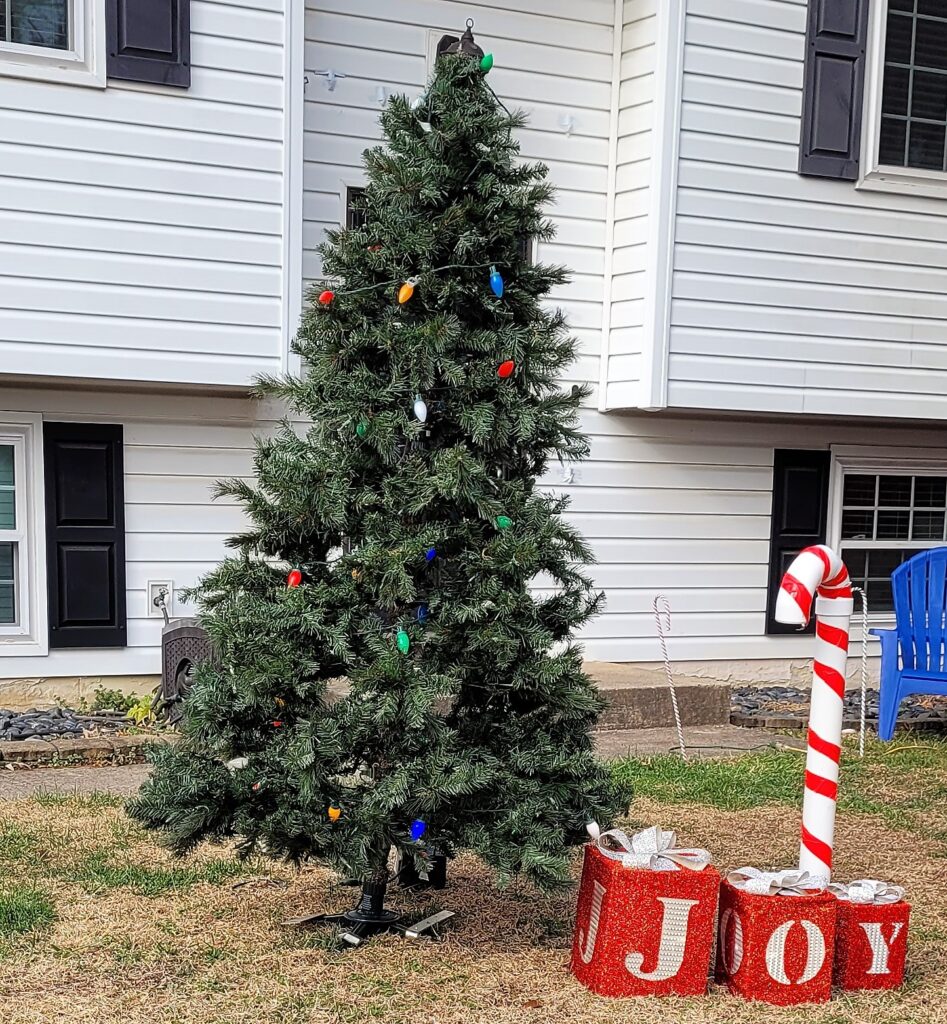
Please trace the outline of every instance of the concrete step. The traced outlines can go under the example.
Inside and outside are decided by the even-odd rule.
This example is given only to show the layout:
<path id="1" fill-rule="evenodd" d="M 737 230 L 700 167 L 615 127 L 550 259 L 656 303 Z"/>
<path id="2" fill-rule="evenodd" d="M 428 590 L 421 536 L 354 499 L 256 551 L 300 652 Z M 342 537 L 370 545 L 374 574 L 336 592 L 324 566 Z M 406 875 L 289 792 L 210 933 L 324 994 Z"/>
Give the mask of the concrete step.
<path id="1" fill-rule="evenodd" d="M 684 727 L 685 749 L 689 760 L 740 756 L 750 751 L 770 748 L 805 750 L 806 744 L 804 738 L 773 735 L 760 730 L 747 730 L 727 725 Z M 630 757 L 647 757 L 670 754 L 679 755 L 678 739 L 675 728 L 651 728 L 647 729 L 603 731 L 594 734 L 595 753 L 606 760 Z"/>
<path id="2" fill-rule="evenodd" d="M 673 705 L 663 669 L 629 664 L 586 662 L 585 669 L 608 701 L 608 707 L 600 720 L 597 732 L 609 732 L 623 730 L 668 728 L 674 726 Z M 713 726 L 730 724 L 730 687 L 726 684 L 692 677 L 674 675 L 674 680 L 683 726 Z"/>

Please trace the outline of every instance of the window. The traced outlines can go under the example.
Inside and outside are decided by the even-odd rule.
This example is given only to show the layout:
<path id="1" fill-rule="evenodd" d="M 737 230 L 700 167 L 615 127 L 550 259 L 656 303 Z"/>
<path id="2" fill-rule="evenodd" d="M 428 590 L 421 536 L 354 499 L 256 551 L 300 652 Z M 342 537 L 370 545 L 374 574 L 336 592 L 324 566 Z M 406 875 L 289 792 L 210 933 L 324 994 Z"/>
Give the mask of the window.
<path id="1" fill-rule="evenodd" d="M 890 575 L 897 566 L 921 550 L 944 545 L 947 534 L 947 467 L 941 472 L 843 472 L 839 540 L 841 555 L 849 570 L 854 584 L 865 588 L 871 613 L 893 611 Z"/>
<path id="2" fill-rule="evenodd" d="M 46 652 L 45 631 L 45 612 L 38 604 L 41 587 L 37 586 L 44 550 L 37 517 L 39 512 L 35 474 L 38 455 L 37 445 L 38 417 L 36 422 L 0 422 L 0 655 L 7 653 L 29 654 Z"/>
<path id="3" fill-rule="evenodd" d="M 16 625 L 18 618 L 16 572 L 18 545 L 16 506 L 16 449 L 12 442 L 0 443 L 0 626 Z"/>
<path id="4" fill-rule="evenodd" d="M 105 86 L 105 33 L 104 0 L 0 0 L 0 74 L 76 84 Z"/>
<path id="5" fill-rule="evenodd" d="M 345 201 L 344 212 L 344 226 L 348 229 L 359 229 L 364 226 L 366 219 L 366 214 L 361 205 L 361 200 L 365 192 L 365 187 L 346 186 L 344 192 Z"/>
<path id="6" fill-rule="evenodd" d="M 889 0 L 885 37 L 882 108 L 879 144 L 879 163 L 885 165 L 945 171 L 945 139 L 947 135 L 947 4 L 940 0 Z"/>

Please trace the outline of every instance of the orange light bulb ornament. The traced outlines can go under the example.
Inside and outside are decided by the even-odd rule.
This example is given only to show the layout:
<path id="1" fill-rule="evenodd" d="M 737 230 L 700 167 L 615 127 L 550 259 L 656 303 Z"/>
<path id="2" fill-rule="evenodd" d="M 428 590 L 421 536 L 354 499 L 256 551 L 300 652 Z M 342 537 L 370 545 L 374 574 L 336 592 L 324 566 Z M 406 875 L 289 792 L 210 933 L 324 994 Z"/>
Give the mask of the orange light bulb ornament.
<path id="1" fill-rule="evenodd" d="M 334 822 L 338 821 L 341 815 L 341 808 L 330 805 L 327 810 L 327 814 L 330 821 Z"/>
<path id="2" fill-rule="evenodd" d="M 415 287 L 419 282 L 419 278 L 415 277 L 411 277 L 406 282 L 401 285 L 398 295 L 398 302 L 403 305 L 410 300 L 414 293 Z"/>

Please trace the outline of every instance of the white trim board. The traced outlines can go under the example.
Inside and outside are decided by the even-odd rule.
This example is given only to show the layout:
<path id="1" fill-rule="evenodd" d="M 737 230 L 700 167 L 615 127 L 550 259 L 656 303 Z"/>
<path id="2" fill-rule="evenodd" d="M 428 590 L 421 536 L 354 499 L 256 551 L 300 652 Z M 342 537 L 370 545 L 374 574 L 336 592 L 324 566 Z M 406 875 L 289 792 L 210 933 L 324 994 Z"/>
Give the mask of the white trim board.
<path id="1" fill-rule="evenodd" d="M 657 29 L 653 145 L 651 172 L 648 248 L 652 268 L 645 297 L 640 408 L 650 410 L 666 408 L 668 403 L 668 370 L 675 226 L 676 217 L 683 82 L 686 0 L 659 0 L 657 7 Z"/>
<path id="2" fill-rule="evenodd" d="M 609 355 L 612 318 L 612 307 L 614 268 L 614 247 L 617 174 L 618 125 L 619 121 L 623 25 L 624 21 L 624 0 L 614 0 L 613 48 L 612 61 L 611 103 L 609 115 L 608 159 L 604 249 L 602 330 L 599 363 L 599 381 L 598 408 L 604 413 L 608 408 Z"/>
<path id="3" fill-rule="evenodd" d="M 303 305 L 303 201 L 304 179 L 305 37 L 305 0 L 286 0 L 284 15 L 284 63 L 282 262 L 282 368 L 284 372 L 298 372 L 300 359 L 291 352 L 291 343 L 296 334 Z"/>

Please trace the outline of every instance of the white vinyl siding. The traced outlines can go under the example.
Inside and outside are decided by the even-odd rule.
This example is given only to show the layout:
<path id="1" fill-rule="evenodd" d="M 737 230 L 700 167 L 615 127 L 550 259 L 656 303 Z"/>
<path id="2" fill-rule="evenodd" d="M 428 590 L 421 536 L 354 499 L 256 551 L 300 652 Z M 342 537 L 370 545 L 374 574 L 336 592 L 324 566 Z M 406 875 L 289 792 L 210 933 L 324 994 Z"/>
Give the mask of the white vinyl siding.
<path id="1" fill-rule="evenodd" d="M 193 0 L 191 4 L 192 86 L 185 90 L 113 81 L 102 91 L 4 78 L 0 118 L 0 164 L 4 176 L 0 196 L 0 363 L 5 373 L 192 384 L 247 385 L 258 372 L 279 370 L 282 357 L 283 104 L 283 0 L 225 3 L 214 0 Z"/>
<path id="2" fill-rule="evenodd" d="M 673 407 L 852 416 L 941 417 L 947 409 L 947 262 L 941 243 L 947 226 L 947 206 L 932 198 L 861 191 L 852 184 L 797 175 L 807 4 L 799 0 L 687 0 L 679 180 L 676 223 L 668 398 Z"/>
<path id="3" fill-rule="evenodd" d="M 628 396 L 637 395 L 641 389 L 644 338 L 646 279 L 649 269 L 649 212 L 651 190 L 656 48 L 655 39 L 657 17 L 655 0 L 624 0 L 618 90 L 612 271 L 610 286 L 611 313 L 606 375 L 609 406 L 628 404 Z"/>

